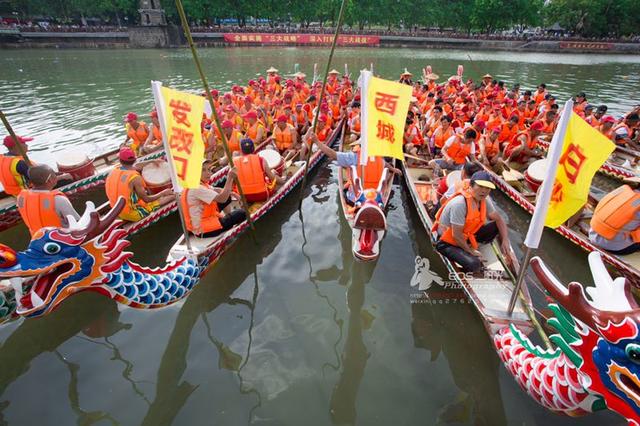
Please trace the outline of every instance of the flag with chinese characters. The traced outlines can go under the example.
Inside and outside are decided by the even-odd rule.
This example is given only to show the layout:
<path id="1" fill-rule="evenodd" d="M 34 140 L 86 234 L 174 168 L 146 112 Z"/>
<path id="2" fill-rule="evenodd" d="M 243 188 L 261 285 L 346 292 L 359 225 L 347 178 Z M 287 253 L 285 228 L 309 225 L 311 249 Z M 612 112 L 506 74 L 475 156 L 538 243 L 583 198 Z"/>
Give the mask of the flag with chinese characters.
<path id="1" fill-rule="evenodd" d="M 361 113 L 361 122 L 365 125 L 361 137 L 362 152 L 361 161 L 366 163 L 367 157 L 378 156 L 387 156 L 403 160 L 403 138 L 406 119 L 412 93 L 411 86 L 373 77 L 370 71 L 362 71 L 361 79 L 363 99 Z"/>
<path id="2" fill-rule="evenodd" d="M 164 87 L 160 87 L 160 105 L 156 105 L 158 110 L 164 139 L 171 152 L 172 164 L 171 168 L 175 175 L 178 184 L 183 188 L 196 188 L 200 185 L 201 171 L 205 148 L 201 132 L 201 123 L 204 110 L 203 97 Z"/>
<path id="3" fill-rule="evenodd" d="M 597 171 L 608 158 L 615 148 L 615 144 L 597 130 L 592 127 L 577 114 L 572 112 L 567 127 L 562 146 L 562 152 L 559 160 L 546 218 L 545 225 L 552 228 L 560 226 L 583 207 L 587 201 L 592 179 Z"/>

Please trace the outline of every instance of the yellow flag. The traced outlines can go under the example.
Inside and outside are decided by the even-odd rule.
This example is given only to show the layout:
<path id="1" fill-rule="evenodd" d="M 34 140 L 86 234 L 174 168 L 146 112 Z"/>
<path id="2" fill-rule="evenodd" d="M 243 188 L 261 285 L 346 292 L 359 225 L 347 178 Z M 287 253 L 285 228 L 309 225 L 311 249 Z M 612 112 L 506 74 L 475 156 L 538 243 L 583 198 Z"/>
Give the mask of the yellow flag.
<path id="1" fill-rule="evenodd" d="M 583 207 L 587 201 L 592 179 L 597 171 L 608 158 L 615 148 L 615 144 L 597 130 L 592 127 L 578 115 L 572 112 L 564 139 L 562 153 L 559 161 L 549 207 L 544 225 L 553 228 L 560 226 Z"/>
<path id="2" fill-rule="evenodd" d="M 167 135 L 163 135 L 168 142 L 178 182 L 182 188 L 197 188 L 200 183 L 202 163 L 204 158 L 204 145 L 201 132 L 201 124 L 204 108 L 203 97 L 163 87 L 161 89 L 163 104 L 164 122 Z"/>
<path id="3" fill-rule="evenodd" d="M 410 86 L 370 76 L 370 80 L 366 94 L 367 111 L 366 116 L 366 151 L 368 156 L 387 156 L 403 160 L 403 137 L 406 118 L 413 90 Z"/>

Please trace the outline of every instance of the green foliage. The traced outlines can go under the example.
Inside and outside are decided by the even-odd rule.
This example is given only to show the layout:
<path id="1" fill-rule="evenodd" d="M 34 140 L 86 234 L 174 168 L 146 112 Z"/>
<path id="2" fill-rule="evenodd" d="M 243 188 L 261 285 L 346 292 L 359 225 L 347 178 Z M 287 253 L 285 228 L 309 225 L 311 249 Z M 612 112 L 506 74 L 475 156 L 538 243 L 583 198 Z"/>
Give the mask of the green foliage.
<path id="1" fill-rule="evenodd" d="M 564 28 L 577 34 L 589 37 L 616 36 L 640 33 L 640 9 L 636 0 L 346 0 L 345 25 L 360 29 L 371 28 L 406 29 L 430 27 L 453 29 L 466 32 L 477 31 L 489 33 L 513 28 L 520 29 L 543 26 L 548 27 L 557 22 Z M 212 24 L 217 18 L 234 18 L 243 23 L 252 18 L 266 18 L 277 24 L 289 23 L 305 27 L 312 23 L 330 27 L 337 16 L 342 0 L 182 0 L 189 20 L 193 24 Z M 23 19 L 36 16 L 51 16 L 63 21 L 78 20 L 82 17 L 102 17 L 112 22 L 126 17 L 129 22 L 138 22 L 139 0 L 0 0 L 0 13 L 9 15 L 16 11 Z M 169 20 L 178 23 L 174 0 L 160 0 Z"/>

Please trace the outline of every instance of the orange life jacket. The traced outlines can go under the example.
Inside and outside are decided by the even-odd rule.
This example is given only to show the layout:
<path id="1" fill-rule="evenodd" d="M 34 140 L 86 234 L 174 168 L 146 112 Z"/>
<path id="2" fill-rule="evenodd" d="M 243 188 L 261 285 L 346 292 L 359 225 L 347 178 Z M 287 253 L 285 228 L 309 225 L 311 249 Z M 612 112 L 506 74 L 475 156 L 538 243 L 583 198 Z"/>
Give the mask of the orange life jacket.
<path id="1" fill-rule="evenodd" d="M 527 131 L 523 131 L 516 134 L 505 148 L 504 151 L 505 158 L 508 158 L 514 150 L 523 144 L 519 141 L 520 137 L 524 135 L 526 138 L 526 146 L 530 149 L 535 148 L 535 142 Z M 512 159 L 513 161 L 520 162 L 525 157 L 521 154 L 516 159 Z"/>
<path id="2" fill-rule="evenodd" d="M 441 206 L 436 215 L 436 221 L 433 230 L 437 230 L 440 225 L 440 219 L 445 205 L 457 196 L 465 196 L 467 210 L 464 227 L 462 233 L 473 249 L 478 249 L 478 244 L 475 237 L 476 232 L 482 227 L 486 219 L 486 200 L 482 200 L 478 209 L 473 209 L 473 197 L 470 191 L 466 190 L 462 190 L 454 194 L 445 204 Z M 447 227 L 444 231 L 439 240 L 455 246 L 457 246 L 453 233 L 452 227 Z"/>
<path id="3" fill-rule="evenodd" d="M 134 131 L 133 127 L 129 127 L 128 134 L 127 132 L 128 138 L 132 140 L 131 149 L 138 153 L 139 147 L 145 142 L 149 135 L 145 122 L 139 122 L 138 128 Z"/>
<path id="4" fill-rule="evenodd" d="M 48 191 L 37 191 L 26 189 L 21 191 L 17 198 L 17 204 L 18 210 L 29 231 L 32 236 L 40 229 L 46 227 L 62 227 L 62 222 L 55 209 L 55 196 L 64 194 L 58 190 Z"/>
<path id="5" fill-rule="evenodd" d="M 435 147 L 441 149 L 449 138 L 454 135 L 454 132 L 450 125 L 450 127 L 446 130 L 448 131 L 443 132 L 442 127 L 438 127 L 434 132 L 433 134 L 434 142 Z"/>
<path id="6" fill-rule="evenodd" d="M 317 137 L 320 142 L 325 142 L 328 138 L 330 134 L 331 130 L 330 128 L 325 125 L 325 127 L 321 130 L 317 130 L 316 133 Z"/>
<path id="7" fill-rule="evenodd" d="M 273 134 L 275 140 L 276 146 L 281 152 L 292 147 L 293 143 L 292 131 L 294 131 L 293 127 L 289 123 L 285 129 L 286 130 L 281 130 L 277 125 L 274 127 Z"/>
<path id="8" fill-rule="evenodd" d="M 408 127 L 407 134 L 409 137 L 413 132 L 414 136 L 412 144 L 415 145 L 420 146 L 424 144 L 424 139 L 421 131 L 415 123 L 413 123 Z"/>
<path id="9" fill-rule="evenodd" d="M 239 183 L 245 195 L 250 195 L 268 193 L 267 179 L 263 167 L 262 158 L 256 154 L 248 154 L 234 157 L 233 161 L 236 168 Z"/>
<path id="10" fill-rule="evenodd" d="M 504 123 L 502 126 L 501 131 L 497 139 L 501 142 L 510 141 L 518 132 L 518 125 L 515 125 L 510 129 L 507 123 Z"/>
<path id="11" fill-rule="evenodd" d="M 446 150 L 447 156 L 451 158 L 456 164 L 460 165 L 465 163 L 467 156 L 469 156 L 471 152 L 472 144 L 468 144 L 462 143 L 460 136 L 457 136 L 453 142 Z"/>
<path id="12" fill-rule="evenodd" d="M 614 141 L 615 134 L 614 133 L 614 129 L 613 125 L 610 129 L 606 130 L 603 129 L 604 125 L 605 124 L 602 124 L 598 126 L 598 130 L 605 136 L 612 141 Z"/>
<path id="13" fill-rule="evenodd" d="M 590 223 L 592 229 L 597 233 L 608 240 L 613 240 L 620 232 L 628 232 L 622 229 L 633 220 L 640 209 L 640 193 L 636 192 L 628 185 L 623 185 L 605 196 L 601 200 L 596 207 Z M 632 231 L 629 231 L 629 235 L 635 243 L 640 242 L 640 228 Z"/>
<path id="14" fill-rule="evenodd" d="M 161 129 L 155 125 L 152 127 L 153 139 L 154 140 L 161 143 L 163 139 L 162 140 L 162 136 Z"/>
<path id="15" fill-rule="evenodd" d="M 360 161 L 360 154 L 358 151 L 358 165 L 355 167 L 360 177 L 363 190 L 372 189 L 377 189 L 385 167 L 384 160 L 382 157 L 368 157 L 366 165 L 363 166 L 359 165 Z"/>
<path id="16" fill-rule="evenodd" d="M 10 195 L 17 196 L 22 190 L 27 188 L 28 186 L 26 179 L 17 170 L 17 164 L 23 159 L 20 157 L 4 155 L 0 155 L 0 182 L 4 188 L 4 192 Z"/>
<path id="17" fill-rule="evenodd" d="M 304 111 L 304 110 L 299 111 L 301 112 L 296 112 L 296 119 L 298 126 L 304 126 L 306 123 L 307 125 L 307 117 L 305 112 Z"/>
<path id="18" fill-rule="evenodd" d="M 490 137 L 486 134 L 483 138 L 484 141 L 485 153 L 488 157 L 493 157 L 498 154 L 500 149 L 500 145 L 498 139 L 494 140 L 496 141 L 491 141 Z"/>
<path id="19" fill-rule="evenodd" d="M 105 189 L 107 197 L 111 207 L 114 207 L 119 197 L 122 196 L 126 202 L 125 206 L 118 217 L 125 218 L 131 215 L 137 204 L 143 207 L 147 204 L 142 200 L 136 200 L 135 205 L 131 183 L 136 177 L 140 177 L 143 185 L 146 189 L 146 184 L 137 170 L 127 170 L 116 167 L 108 175 L 105 182 Z"/>
<path id="20" fill-rule="evenodd" d="M 536 91 L 533 98 L 536 104 L 537 105 L 538 105 L 545 100 L 544 99 L 547 93 L 546 90 L 542 92 Z"/>
<path id="21" fill-rule="evenodd" d="M 229 149 L 232 153 L 238 151 L 240 151 L 240 142 L 241 134 L 238 130 L 234 128 L 232 131 L 231 137 L 227 138 L 227 142 Z"/>
<path id="22" fill-rule="evenodd" d="M 256 141 L 258 134 L 258 129 L 262 127 L 263 128 L 264 127 L 258 120 L 254 125 L 248 128 L 246 132 L 246 136 L 250 138 L 252 141 L 256 142 Z M 263 134 L 264 136 L 264 131 Z"/>
<path id="23" fill-rule="evenodd" d="M 203 209 L 200 221 L 200 225 L 198 229 L 194 228 L 187 200 L 189 189 L 185 189 L 181 195 L 181 205 L 184 216 L 187 229 L 194 234 L 202 234 L 218 230 L 222 228 L 220 220 L 222 216 L 219 211 L 217 202 L 213 200 L 210 204 L 206 204 Z M 210 189 L 212 189 L 210 185 L 203 183 L 200 184 Z"/>

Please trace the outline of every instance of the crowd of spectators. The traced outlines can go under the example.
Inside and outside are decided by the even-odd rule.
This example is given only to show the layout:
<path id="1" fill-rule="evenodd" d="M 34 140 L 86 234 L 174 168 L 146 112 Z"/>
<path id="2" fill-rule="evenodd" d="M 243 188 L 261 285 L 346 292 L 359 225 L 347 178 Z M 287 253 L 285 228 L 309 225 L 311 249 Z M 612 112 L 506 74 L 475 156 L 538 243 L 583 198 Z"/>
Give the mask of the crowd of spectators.
<path id="1" fill-rule="evenodd" d="M 392 36 L 419 37 L 433 37 L 486 40 L 515 40 L 530 41 L 553 40 L 588 41 L 613 42 L 640 42 L 640 35 L 623 37 L 587 38 L 569 33 L 549 32 L 544 31 L 520 33 L 493 33 L 463 32 L 444 30 L 413 28 L 414 29 L 363 29 L 346 27 L 341 30 L 341 34 Z M 302 27 L 298 26 L 247 26 L 223 25 L 193 25 L 191 28 L 192 32 L 263 33 L 296 33 L 333 34 L 335 29 L 328 26 L 323 27 L 317 26 Z M 127 31 L 126 27 L 114 25 L 71 25 L 48 23 L 25 22 L 25 23 L 4 25 L 0 24 L 1 27 L 18 29 L 23 32 L 110 32 Z"/>

